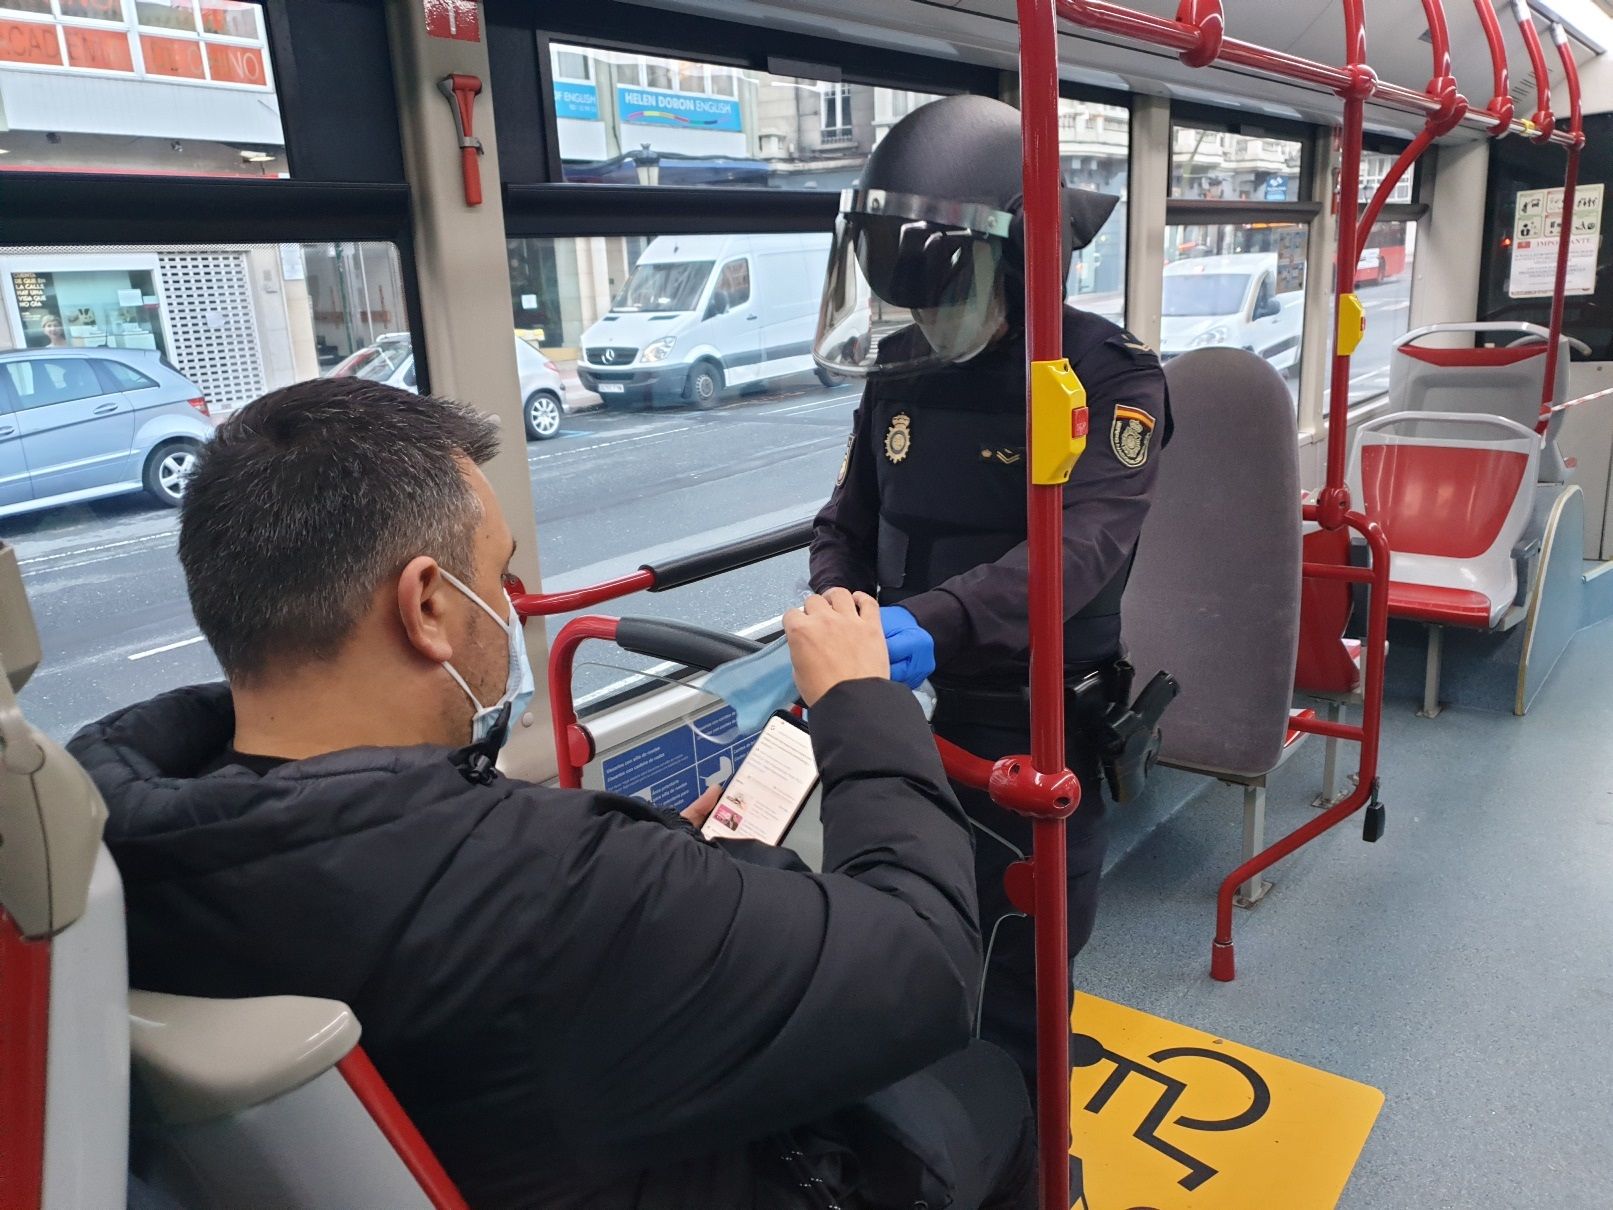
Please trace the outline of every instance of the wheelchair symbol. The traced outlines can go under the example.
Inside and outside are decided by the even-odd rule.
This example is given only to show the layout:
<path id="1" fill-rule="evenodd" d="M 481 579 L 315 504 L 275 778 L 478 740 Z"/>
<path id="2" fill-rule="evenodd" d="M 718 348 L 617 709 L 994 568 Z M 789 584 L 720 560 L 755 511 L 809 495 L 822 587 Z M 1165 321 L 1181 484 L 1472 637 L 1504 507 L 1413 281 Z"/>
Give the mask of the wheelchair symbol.
<path id="1" fill-rule="evenodd" d="M 1087 1113 L 1100 1114 L 1129 1077 L 1135 1076 L 1159 1085 L 1159 1097 L 1132 1133 L 1136 1139 L 1187 1169 L 1178 1182 L 1184 1190 L 1193 1191 L 1218 1174 L 1218 1169 L 1161 1138 L 1158 1133 L 1190 1085 L 1186 1081 L 1159 1069 L 1166 1064 L 1195 1059 L 1217 1063 L 1232 1069 L 1248 1084 L 1249 1104 L 1227 1118 L 1208 1119 L 1179 1114 L 1169 1123 L 1184 1129 L 1208 1132 L 1228 1132 L 1242 1129 L 1259 1121 L 1272 1106 L 1270 1087 L 1259 1073 L 1240 1059 L 1216 1049 L 1190 1046 L 1172 1047 L 1151 1053 L 1146 1064 L 1108 1050 L 1099 1040 L 1086 1034 L 1075 1034 L 1070 1048 L 1073 1068 L 1093 1067 L 1108 1060 L 1115 1068 L 1083 1107 Z M 1093 1210 L 1085 1196 L 1080 1159 L 1071 1157 L 1072 1186 L 1078 1207 Z"/>

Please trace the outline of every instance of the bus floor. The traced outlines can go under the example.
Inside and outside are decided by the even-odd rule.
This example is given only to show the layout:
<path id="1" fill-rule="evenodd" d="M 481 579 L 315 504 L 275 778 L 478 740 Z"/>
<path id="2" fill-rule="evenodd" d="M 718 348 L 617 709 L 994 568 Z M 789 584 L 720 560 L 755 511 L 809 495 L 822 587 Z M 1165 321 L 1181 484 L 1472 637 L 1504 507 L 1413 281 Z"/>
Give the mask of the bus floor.
<path id="1" fill-rule="evenodd" d="M 1417 719 L 1411 699 L 1386 702 L 1381 780 L 1388 830 L 1377 844 L 1363 844 L 1358 815 L 1267 871 L 1275 889 L 1252 910 L 1234 912 L 1238 979 L 1218 984 L 1208 974 L 1216 889 L 1241 856 L 1241 789 L 1210 783 L 1162 820 L 1117 821 L 1095 935 L 1075 964 L 1077 990 L 1382 1089 L 1387 1098 L 1339 1204 L 1347 1210 L 1462 1210 L 1482 1206 L 1604 1210 L 1613 1205 L 1613 747 L 1613 623 L 1579 633 L 1526 718 L 1453 708 L 1433 720 Z M 1273 840 L 1309 820 L 1321 775 L 1323 743 L 1313 738 L 1272 778 L 1266 836 Z M 814 865 L 822 852 L 818 820 L 804 816 L 791 841 Z M 1345 746 L 1340 765 L 1348 769 L 1355 749 Z"/>
<path id="2" fill-rule="evenodd" d="M 1253 909 L 1234 913 L 1238 979 L 1221 985 L 1207 975 L 1216 888 L 1240 858 L 1241 791 L 1218 784 L 1156 827 L 1107 872 L 1096 933 L 1076 964 L 1077 989 L 1380 1088 L 1387 1099 L 1339 1206 L 1429 1210 L 1497 1205 L 1602 1210 L 1613 1204 L 1613 736 L 1613 624 L 1580 632 L 1526 718 L 1451 708 L 1434 721 L 1416 718 L 1411 700 L 1386 702 L 1381 781 L 1388 830 L 1377 844 L 1363 844 L 1358 820 L 1346 821 L 1268 872 L 1275 889 Z M 1305 822 L 1320 779 L 1322 744 L 1313 739 L 1272 779 L 1266 835 L 1273 840 Z"/>

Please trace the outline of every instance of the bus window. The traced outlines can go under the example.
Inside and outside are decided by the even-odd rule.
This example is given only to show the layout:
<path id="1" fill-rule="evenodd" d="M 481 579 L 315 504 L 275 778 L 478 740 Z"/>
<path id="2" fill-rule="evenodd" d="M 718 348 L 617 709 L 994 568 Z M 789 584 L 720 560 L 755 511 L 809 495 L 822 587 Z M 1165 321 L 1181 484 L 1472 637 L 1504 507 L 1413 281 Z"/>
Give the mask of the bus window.
<path id="1" fill-rule="evenodd" d="M 852 186 L 871 150 L 899 118 L 935 97 L 925 93 L 850 82 L 795 79 L 746 68 L 555 42 L 551 44 L 552 102 L 565 181 L 594 183 L 838 190 Z"/>
<path id="2" fill-rule="evenodd" d="M 1167 360 L 1196 348 L 1225 346 L 1245 349 L 1259 354 L 1281 372 L 1292 393 L 1297 393 L 1304 323 L 1307 227 L 1301 224 L 1249 223 L 1167 226 L 1161 318 L 1160 353 Z"/>
<path id="3" fill-rule="evenodd" d="M 95 363 L 97 376 L 120 386 L 132 410 L 74 430 L 72 446 L 43 445 L 32 469 L 32 497 L 0 499 L 0 538 L 15 546 L 46 651 L 74 653 L 46 663 L 34 680 L 30 719 L 58 740 L 120 706 L 171 687 L 215 679 L 221 674 L 191 615 L 176 549 L 184 467 L 218 420 L 267 391 L 328 373 L 352 372 L 397 384 L 413 368 L 399 255 L 389 243 L 310 244 L 94 248 L 0 248 L 0 352 L 43 344 L 62 345 L 64 356 Z"/>
<path id="4" fill-rule="evenodd" d="M 1357 265 L 1357 293 L 1365 310 L 1366 328 L 1361 345 L 1356 349 L 1351 365 L 1349 404 L 1353 407 L 1384 395 L 1388 389 L 1390 358 L 1394 341 L 1409 329 L 1416 232 L 1415 221 L 1381 221 L 1373 227 Z M 1330 399 L 1330 387 L 1324 387 L 1324 409 Z"/>
<path id="5" fill-rule="evenodd" d="M 508 243 L 514 321 L 519 335 L 538 348 L 563 383 L 565 412 L 558 435 L 527 446 L 546 590 L 576 587 L 632 572 L 644 564 L 811 517 L 833 490 L 859 393 L 856 384 L 816 370 L 811 354 L 830 240 L 827 232 L 777 235 L 633 236 L 511 239 Z M 671 593 L 613 602 L 609 611 L 696 619 L 732 631 L 757 635 L 774 627 L 785 607 L 799 600 L 807 561 L 803 551 Z M 581 697 L 608 691 L 646 662 L 612 651 L 613 668 L 579 667 L 576 688 Z M 565 619 L 550 619 L 551 635 Z"/>
<path id="6" fill-rule="evenodd" d="M 1241 134 L 1219 129 L 1172 125 L 1170 198 L 1252 202 L 1280 202 L 1302 200 L 1303 141 L 1292 139 Z"/>
<path id="7" fill-rule="evenodd" d="M 1124 326 L 1125 320 L 1126 248 L 1129 151 L 1129 111 L 1124 107 L 1062 97 L 1059 104 L 1061 166 L 1067 187 L 1087 188 L 1123 199 L 1092 243 L 1074 255 L 1067 283 L 1068 302 Z"/>

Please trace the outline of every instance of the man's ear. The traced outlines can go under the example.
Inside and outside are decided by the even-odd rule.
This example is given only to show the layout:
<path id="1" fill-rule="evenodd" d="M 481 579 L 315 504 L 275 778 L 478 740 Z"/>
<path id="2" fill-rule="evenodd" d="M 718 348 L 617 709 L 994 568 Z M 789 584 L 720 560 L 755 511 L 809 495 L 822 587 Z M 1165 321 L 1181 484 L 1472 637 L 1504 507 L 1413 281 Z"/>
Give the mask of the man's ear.
<path id="1" fill-rule="evenodd" d="M 447 662 L 453 658 L 453 647 L 447 628 L 449 594 L 456 591 L 444 577 L 436 561 L 424 555 L 412 559 L 399 576 L 396 588 L 397 610 L 407 641 L 425 659 L 433 663 Z"/>

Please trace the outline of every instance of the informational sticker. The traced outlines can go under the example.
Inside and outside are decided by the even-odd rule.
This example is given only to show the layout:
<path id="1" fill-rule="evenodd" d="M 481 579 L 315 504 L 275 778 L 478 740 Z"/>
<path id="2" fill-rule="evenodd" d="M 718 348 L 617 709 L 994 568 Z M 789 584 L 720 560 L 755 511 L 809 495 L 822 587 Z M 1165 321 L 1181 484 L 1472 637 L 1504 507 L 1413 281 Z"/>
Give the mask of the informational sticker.
<path id="1" fill-rule="evenodd" d="M 481 38 L 477 0 L 423 0 L 427 34 L 434 38 L 479 42 Z"/>
<path id="2" fill-rule="evenodd" d="M 1558 253 L 1564 225 L 1562 188 L 1518 191 L 1516 199 L 1508 293 L 1513 298 L 1549 297 L 1554 293 Z M 1576 190 L 1568 234 L 1569 248 L 1565 293 L 1573 296 L 1594 293 L 1603 203 L 1604 184 L 1583 185 Z"/>
<path id="3" fill-rule="evenodd" d="M 1072 1052 L 1072 1188 L 1075 1210 L 1330 1210 L 1335 1207 L 1385 1099 L 1377 1089 L 1079 992 L 1074 1000 Z"/>
<path id="4" fill-rule="evenodd" d="M 603 787 L 607 792 L 644 799 L 659 807 L 682 810 L 711 784 L 726 783 L 755 741 L 755 734 L 737 735 L 733 708 L 723 706 L 696 719 L 693 724 L 680 723 L 608 755 L 601 763 Z"/>

